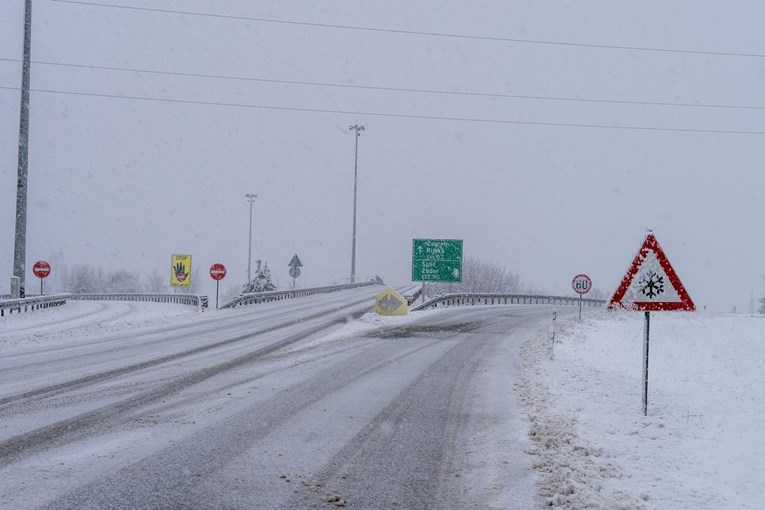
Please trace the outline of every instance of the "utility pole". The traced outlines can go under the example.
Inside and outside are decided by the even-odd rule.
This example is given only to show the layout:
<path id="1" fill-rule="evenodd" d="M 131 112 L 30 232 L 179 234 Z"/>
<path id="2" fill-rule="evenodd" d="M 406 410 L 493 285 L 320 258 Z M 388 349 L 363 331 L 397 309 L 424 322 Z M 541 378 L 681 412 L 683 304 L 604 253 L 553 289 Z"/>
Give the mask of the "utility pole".
<path id="1" fill-rule="evenodd" d="M 354 171 L 354 192 L 353 215 L 352 255 L 351 268 L 350 283 L 355 283 L 356 248 L 356 228 L 357 220 L 356 222 L 357 204 L 357 173 L 358 151 L 358 140 L 360 136 L 360 132 L 365 130 L 364 125 L 353 125 L 348 128 L 355 131 L 355 148 Z"/>
<path id="2" fill-rule="evenodd" d="M 248 193 L 244 195 L 246 196 L 250 205 L 249 212 L 249 244 L 248 255 L 247 282 L 249 283 L 251 280 L 251 262 L 252 240 L 252 208 L 255 198 L 257 198 L 257 195 Z"/>
<path id="3" fill-rule="evenodd" d="M 32 0 L 25 0 L 25 20 L 21 98 L 20 113 L 18 164 L 15 237 L 13 276 L 19 278 L 18 295 L 12 297 L 25 297 L 26 225 L 27 211 L 27 193 L 28 159 L 29 129 L 30 79 L 31 55 L 31 28 Z"/>

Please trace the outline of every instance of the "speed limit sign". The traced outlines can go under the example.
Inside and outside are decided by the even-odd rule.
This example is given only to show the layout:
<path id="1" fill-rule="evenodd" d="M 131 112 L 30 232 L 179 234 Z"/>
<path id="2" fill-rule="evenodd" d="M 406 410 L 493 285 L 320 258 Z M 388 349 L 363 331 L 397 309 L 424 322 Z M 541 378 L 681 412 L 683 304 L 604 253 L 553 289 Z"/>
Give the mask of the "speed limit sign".
<path id="1" fill-rule="evenodd" d="M 581 295 L 588 293 L 592 287 L 592 282 L 589 276 L 585 274 L 578 274 L 573 278 L 572 283 L 572 287 L 575 292 Z"/>

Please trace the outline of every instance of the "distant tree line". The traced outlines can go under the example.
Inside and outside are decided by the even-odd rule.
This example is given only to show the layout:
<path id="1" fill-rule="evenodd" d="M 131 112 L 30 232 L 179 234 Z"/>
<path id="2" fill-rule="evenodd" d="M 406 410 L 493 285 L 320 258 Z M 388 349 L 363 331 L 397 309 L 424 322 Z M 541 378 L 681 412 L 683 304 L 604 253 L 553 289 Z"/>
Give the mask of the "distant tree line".
<path id="1" fill-rule="evenodd" d="M 462 281 L 458 283 L 427 283 L 426 288 L 426 295 L 431 297 L 449 293 L 482 293 L 505 294 L 547 294 L 544 290 L 525 282 L 521 276 L 505 267 L 473 257 L 468 257 L 463 261 L 462 270 Z M 609 295 L 601 289 L 593 288 L 584 297 L 592 299 L 608 299 Z"/>
<path id="2" fill-rule="evenodd" d="M 535 293 L 540 292 L 537 288 L 524 282 L 521 276 L 505 267 L 473 257 L 463 259 L 462 270 L 462 281 L 457 283 L 427 283 L 426 288 L 426 295 L 431 296 L 450 293 Z"/>
<path id="3" fill-rule="evenodd" d="M 203 273 L 196 264 L 192 266 L 190 287 L 174 289 L 170 287 L 169 275 L 165 276 L 160 275 L 156 270 L 149 274 L 142 276 L 140 272 L 121 269 L 106 271 L 101 267 L 88 264 L 78 264 L 71 267 L 64 265 L 56 276 L 55 281 L 50 282 L 51 287 L 58 291 L 75 294 L 120 293 L 159 293 L 180 292 L 196 294 L 201 292 Z M 252 275 L 252 280 L 242 285 L 236 284 L 229 286 L 223 293 L 224 300 L 230 299 L 240 294 L 246 293 L 270 291 L 277 290 L 272 278 L 268 264 L 257 259 L 255 270 Z"/>
<path id="4" fill-rule="evenodd" d="M 164 293 L 171 292 L 169 277 L 162 277 L 155 271 L 143 277 L 139 272 L 122 269 L 106 271 L 101 267 L 88 264 L 80 264 L 69 267 L 65 265 L 58 276 L 56 287 L 63 292 L 75 294 L 114 293 Z M 198 293 L 201 287 L 200 272 L 198 266 L 192 267 L 190 289 L 177 289 L 183 292 Z"/>

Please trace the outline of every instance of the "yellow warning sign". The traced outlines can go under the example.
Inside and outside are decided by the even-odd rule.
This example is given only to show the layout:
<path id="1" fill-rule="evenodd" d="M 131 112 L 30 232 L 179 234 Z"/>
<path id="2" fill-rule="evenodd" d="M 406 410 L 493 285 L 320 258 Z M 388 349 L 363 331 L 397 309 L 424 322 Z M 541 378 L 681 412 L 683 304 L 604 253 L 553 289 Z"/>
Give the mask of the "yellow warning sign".
<path id="1" fill-rule="evenodd" d="M 408 307 L 407 300 L 391 288 L 387 288 L 375 299 L 375 310 L 377 314 L 385 316 L 406 315 L 408 311 Z"/>
<path id="2" fill-rule="evenodd" d="M 191 255 L 173 254 L 171 257 L 171 287 L 189 288 L 191 281 Z"/>

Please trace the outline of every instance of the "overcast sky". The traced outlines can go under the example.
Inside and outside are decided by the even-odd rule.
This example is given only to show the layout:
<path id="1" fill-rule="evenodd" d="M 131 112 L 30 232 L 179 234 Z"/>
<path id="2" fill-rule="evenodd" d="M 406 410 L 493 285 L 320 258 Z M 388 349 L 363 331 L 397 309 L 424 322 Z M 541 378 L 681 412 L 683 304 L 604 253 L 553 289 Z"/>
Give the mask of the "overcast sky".
<path id="1" fill-rule="evenodd" d="M 287 264 L 295 253 L 301 257 L 310 287 L 348 278 L 350 271 L 353 193 L 354 139 L 349 124 L 365 125 L 359 144 L 357 278 L 380 275 L 390 284 L 410 281 L 412 238 L 463 238 L 465 254 L 504 265 L 546 292 L 570 294 L 574 274 L 589 273 L 596 287 L 610 293 L 617 287 L 650 226 L 695 302 L 716 311 L 749 311 L 750 295 L 765 295 L 765 169 L 765 3 L 756 0 L 714 1 L 581 2 L 485 0 L 474 2 L 436 0 L 394 1 L 33 0 L 27 287 L 35 286 L 30 265 L 63 249 L 65 264 L 86 263 L 168 275 L 172 253 L 190 253 L 206 275 L 210 264 L 220 261 L 230 269 L 222 287 L 243 281 L 246 276 L 249 209 L 244 193 L 254 193 L 253 257 L 267 260 L 282 288 L 290 283 Z M 0 293 L 7 292 L 12 269 L 24 0 L 0 0 L 0 276 Z"/>

